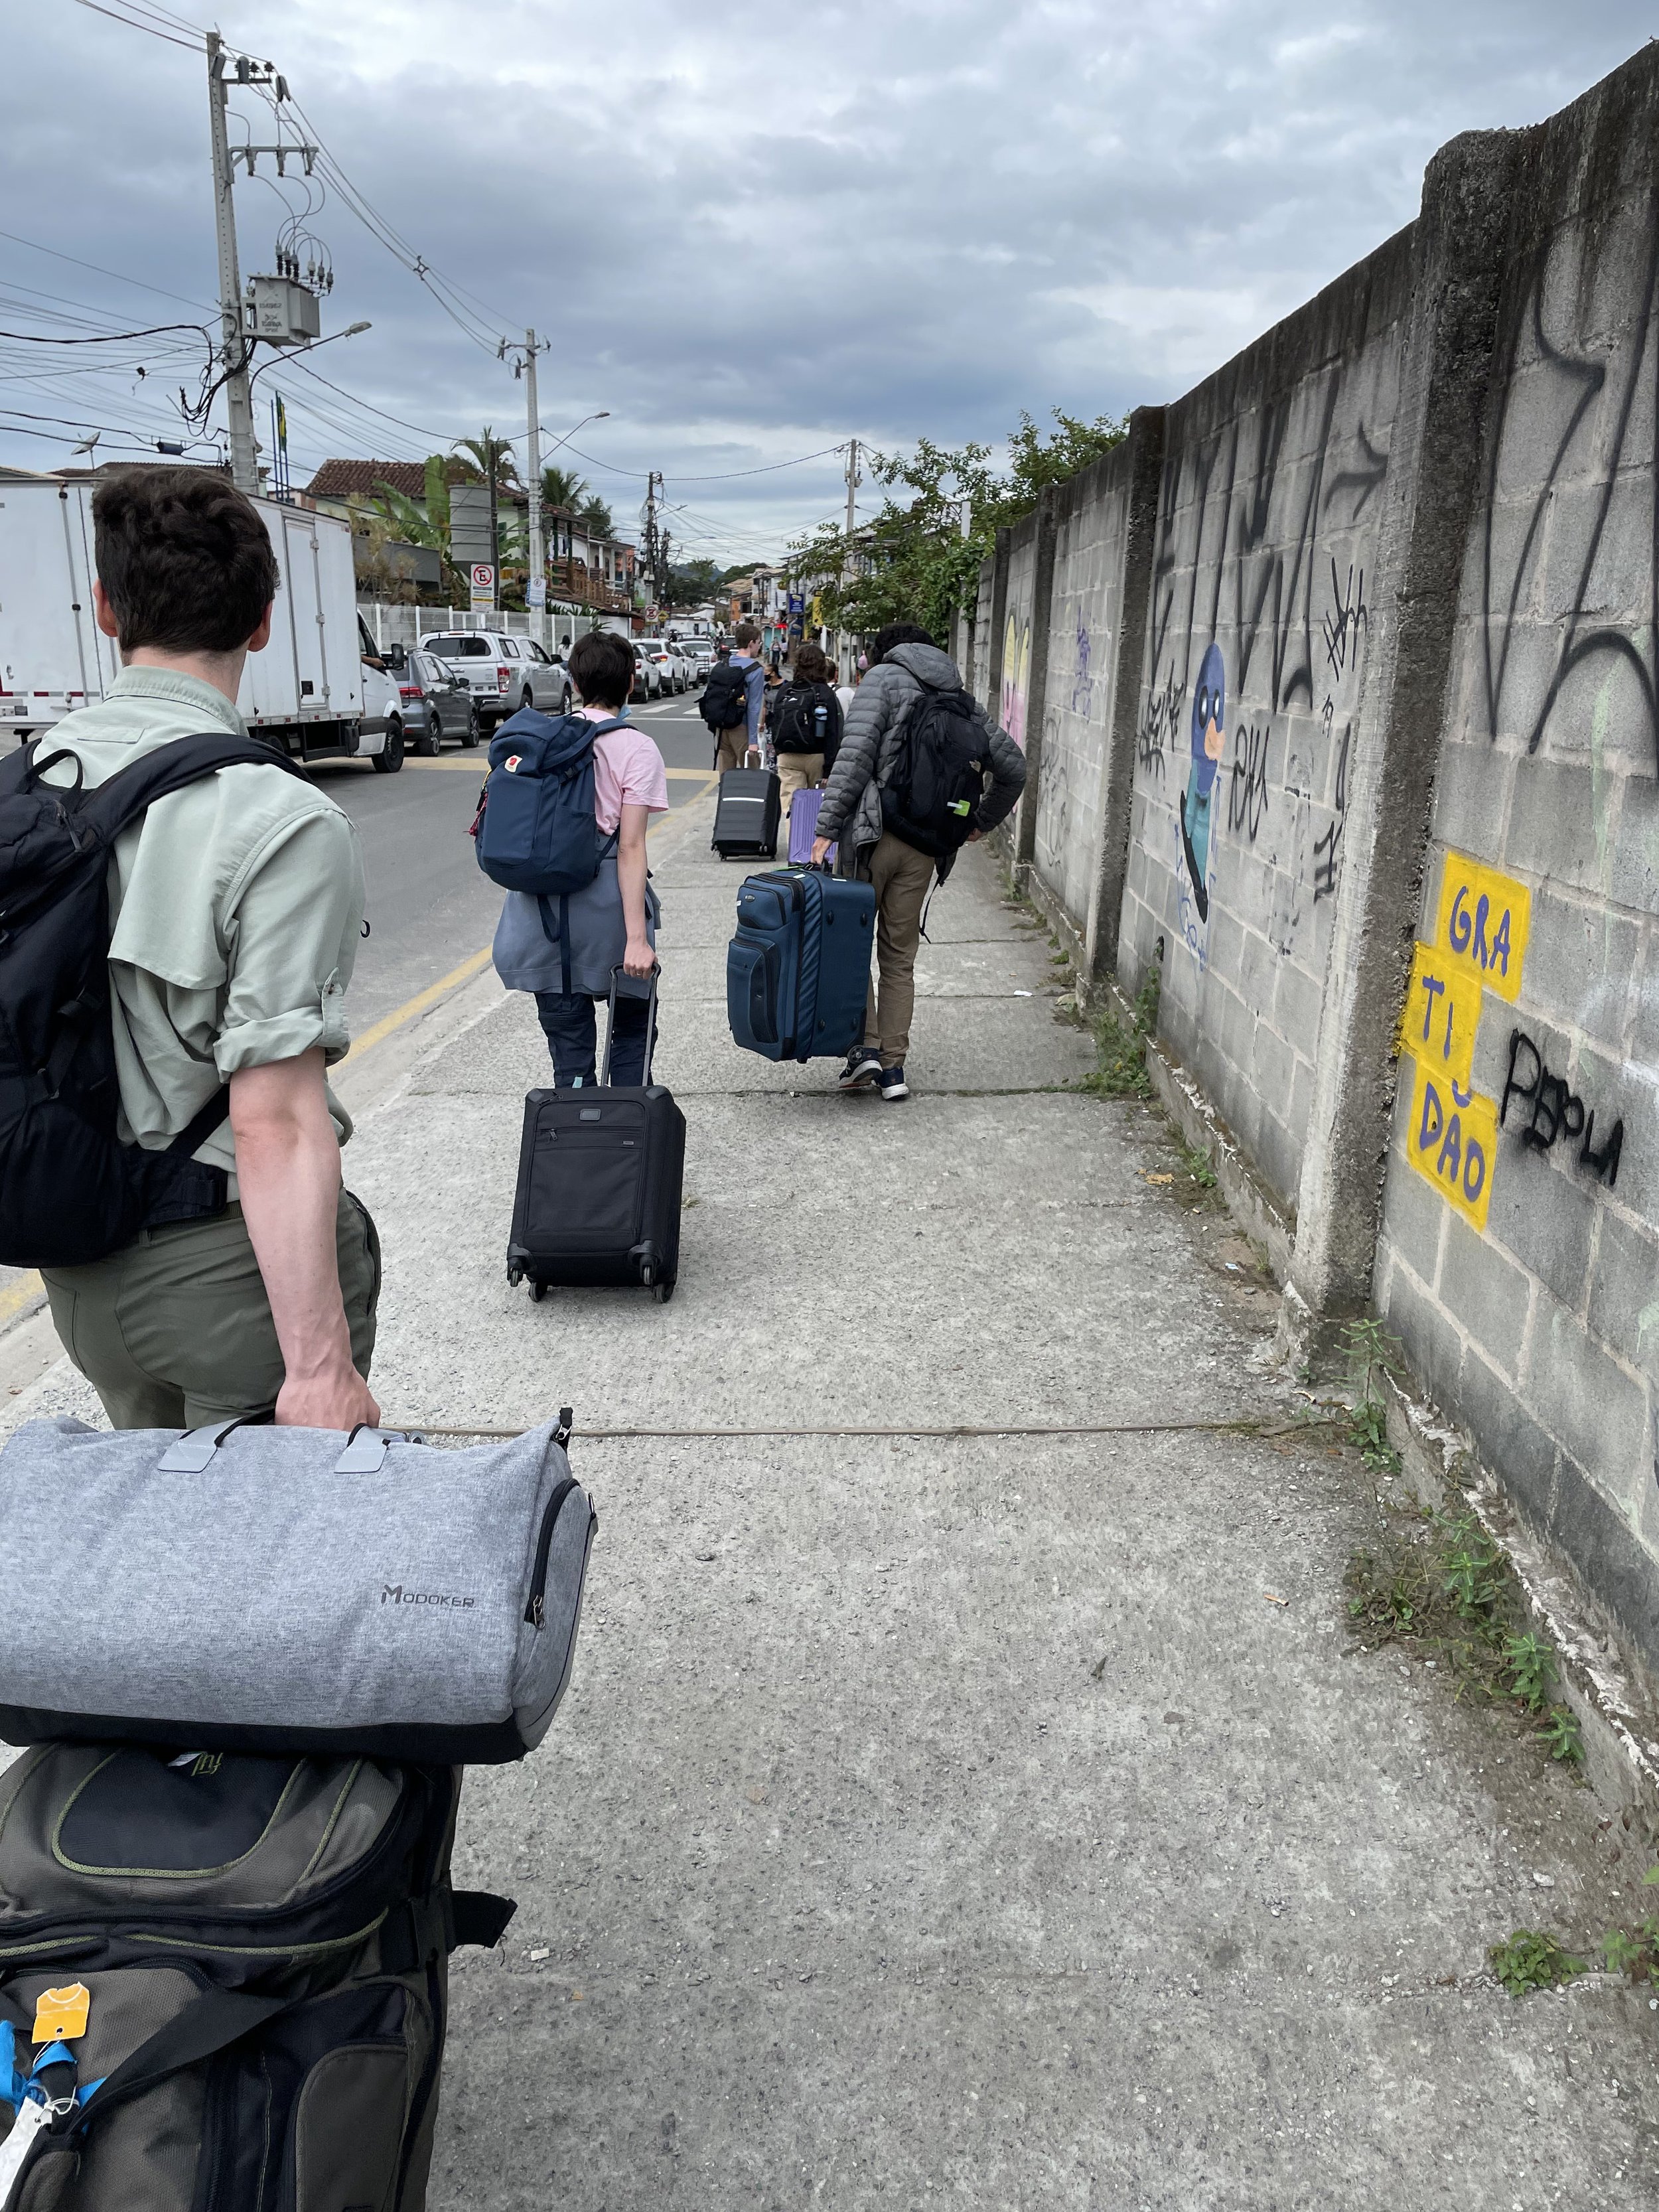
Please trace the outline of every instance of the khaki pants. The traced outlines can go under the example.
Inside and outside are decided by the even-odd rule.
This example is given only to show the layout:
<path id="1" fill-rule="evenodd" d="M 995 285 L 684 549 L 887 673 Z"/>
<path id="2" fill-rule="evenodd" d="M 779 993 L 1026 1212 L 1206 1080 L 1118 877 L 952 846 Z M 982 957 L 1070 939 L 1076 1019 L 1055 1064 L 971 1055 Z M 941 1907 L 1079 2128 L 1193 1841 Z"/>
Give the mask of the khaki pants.
<path id="1" fill-rule="evenodd" d="M 823 781 L 823 755 L 820 753 L 780 752 L 776 758 L 776 770 L 780 781 L 782 819 L 787 823 L 793 794 L 798 790 L 816 788 Z"/>
<path id="2" fill-rule="evenodd" d="M 933 860 L 888 832 L 868 854 L 867 878 L 875 889 L 877 908 L 877 960 L 880 993 L 872 983 L 866 1000 L 864 1044 L 878 1051 L 884 1067 L 902 1066 L 907 1054 L 915 1001 L 914 970 L 924 904 L 933 874 Z"/>
<path id="3" fill-rule="evenodd" d="M 142 1232 L 134 1242 L 98 1262 L 42 1273 L 58 1333 L 74 1364 L 94 1385 L 115 1428 L 192 1428 L 233 1417 L 270 1414 L 286 1374 L 264 1284 L 240 1206 L 234 1201 L 222 1214 Z M 381 1268 L 378 1234 L 362 1202 L 342 1190 L 336 1224 L 338 1269 L 356 1365 L 367 1376 L 374 1343 Z"/>
<path id="4" fill-rule="evenodd" d="M 747 766 L 748 741 L 745 721 L 717 732 L 717 769 L 721 771 Z"/>

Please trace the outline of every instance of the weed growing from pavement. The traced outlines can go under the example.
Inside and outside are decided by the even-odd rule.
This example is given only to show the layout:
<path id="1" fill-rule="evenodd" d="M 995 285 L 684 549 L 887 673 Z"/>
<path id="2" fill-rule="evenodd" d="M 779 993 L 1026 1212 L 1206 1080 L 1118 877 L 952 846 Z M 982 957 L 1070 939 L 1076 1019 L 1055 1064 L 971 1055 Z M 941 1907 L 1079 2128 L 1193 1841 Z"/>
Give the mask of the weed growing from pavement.
<path id="1" fill-rule="evenodd" d="M 1534 1990 L 1556 1987 L 1587 1970 L 1587 1961 L 1567 1952 L 1557 1940 L 1545 1930 L 1516 1929 L 1504 1942 L 1492 1946 L 1487 1955 L 1497 1978 L 1511 1996 L 1521 1996 Z"/>
<path id="2" fill-rule="evenodd" d="M 1659 1982 L 1659 1911 L 1646 1917 L 1632 1929 L 1621 1927 L 1610 1929 L 1601 1938 L 1600 1948 L 1610 1972 L 1624 1973 L 1633 1982 Z M 1645 1887 L 1659 1886 L 1659 1866 L 1650 1868 L 1642 1879 Z"/>
<path id="3" fill-rule="evenodd" d="M 1209 1153 L 1202 1146 L 1190 1146 L 1177 1139 L 1176 1148 L 1181 1170 L 1200 1191 L 1212 1192 L 1218 1188 L 1218 1180 Z"/>
<path id="4" fill-rule="evenodd" d="M 1445 1666 L 1459 1700 L 1468 1695 L 1507 1706 L 1532 1724 L 1529 1732 L 1553 1761 L 1576 1767 L 1583 1759 L 1579 1723 L 1569 1707 L 1553 1698 L 1559 1669 L 1553 1645 L 1527 1623 L 1519 1585 L 1501 1548 L 1470 1513 L 1457 1516 L 1420 1510 L 1392 1509 L 1376 1545 L 1354 1553 L 1345 1574 L 1350 1627 L 1366 1650 L 1407 1643 Z"/>
<path id="5" fill-rule="evenodd" d="M 1401 1462 L 1387 1440 L 1386 1407 L 1379 1392 L 1379 1376 L 1391 1370 L 1396 1362 L 1400 1346 L 1377 1318 L 1366 1317 L 1346 1323 L 1340 1335 L 1341 1352 L 1358 1395 L 1350 1419 L 1350 1437 L 1372 1474 L 1391 1475 L 1398 1473 Z"/>
<path id="6" fill-rule="evenodd" d="M 1155 968 L 1150 969 L 1133 1003 L 1127 1023 L 1109 1009 L 1099 1017 L 1095 1025 L 1097 1049 L 1097 1066 L 1081 1079 L 1080 1089 L 1097 1097 L 1148 1098 L 1153 1093 L 1146 1060 L 1146 1041 L 1156 1030 L 1161 978 Z"/>

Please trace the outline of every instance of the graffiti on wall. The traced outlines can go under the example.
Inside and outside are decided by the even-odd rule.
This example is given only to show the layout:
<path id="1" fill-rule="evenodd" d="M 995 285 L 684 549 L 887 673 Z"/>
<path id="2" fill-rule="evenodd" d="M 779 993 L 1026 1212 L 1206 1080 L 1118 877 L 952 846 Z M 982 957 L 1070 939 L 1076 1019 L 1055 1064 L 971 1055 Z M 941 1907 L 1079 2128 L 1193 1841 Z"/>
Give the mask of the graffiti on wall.
<path id="1" fill-rule="evenodd" d="M 1593 671 L 1595 685 L 1622 676 L 1621 718 L 1640 728 L 1659 750 L 1659 514 L 1653 503 L 1655 405 L 1659 398 L 1659 225 L 1648 217 L 1644 237 L 1630 241 L 1610 232 L 1601 250 L 1605 255 L 1632 246 L 1638 304 L 1633 334 L 1613 331 L 1591 348 L 1551 337 L 1552 320 L 1569 329 L 1582 324 L 1583 274 L 1561 233 L 1516 294 L 1498 342 L 1499 420 L 1488 470 L 1482 546 L 1482 709 L 1488 736 L 1513 729 L 1534 753 L 1565 690 L 1579 670 Z M 1626 627 L 1600 619 L 1614 605 L 1628 610 Z M 1531 611 L 1541 586 L 1550 597 L 1541 623 Z M 1548 455 L 1540 474 L 1535 454 Z"/>
<path id="2" fill-rule="evenodd" d="M 1360 382 L 1335 369 L 1216 431 L 1166 461 L 1155 558 L 1147 684 L 1138 732 L 1137 773 L 1147 787 L 1162 783 L 1195 661 L 1224 652 L 1234 726 L 1222 736 L 1226 805 L 1208 811 L 1211 784 L 1194 756 L 1177 808 L 1176 868 L 1182 939 L 1203 964 L 1220 852 L 1227 843 L 1255 849 L 1265 864 L 1265 910 L 1252 918 L 1281 956 L 1293 952 L 1314 909 L 1339 887 L 1360 665 L 1372 624 L 1358 532 L 1376 525 L 1389 459 L 1359 410 Z M 1367 407 L 1386 402 L 1372 381 Z"/>
<path id="3" fill-rule="evenodd" d="M 1225 669 L 1219 647 L 1212 641 L 1204 655 L 1194 695 L 1189 725 L 1190 759 L 1188 780 L 1179 807 L 1180 856 L 1186 879 L 1182 897 L 1184 936 L 1193 926 L 1185 912 L 1188 899 L 1196 916 L 1196 927 L 1201 930 L 1209 920 L 1212 858 L 1211 829 L 1218 769 L 1225 748 Z"/>
<path id="4" fill-rule="evenodd" d="M 1079 614 L 1077 624 L 1075 640 L 1075 659 L 1070 709 L 1073 714 L 1086 719 L 1091 712 L 1096 680 L 1091 670 L 1091 641 L 1086 626 Z"/>
<path id="5" fill-rule="evenodd" d="M 1000 704 L 1001 726 L 1024 751 L 1026 740 L 1025 720 L 1030 665 L 1031 625 L 1029 617 L 1022 623 L 1011 613 L 1006 625 Z"/>
<path id="6" fill-rule="evenodd" d="M 1511 1031 L 1506 1080 L 1498 1115 L 1498 1127 L 1506 1127 L 1511 1099 L 1532 1109 L 1524 1116 L 1517 1109 L 1516 1128 L 1523 1146 L 1547 1152 L 1561 1136 L 1581 1139 L 1576 1164 L 1612 1188 L 1616 1183 L 1624 1135 L 1624 1120 L 1619 1119 L 1600 1148 L 1595 1146 L 1595 1115 L 1571 1088 L 1565 1079 L 1549 1073 L 1542 1048 L 1519 1029 Z"/>
<path id="7" fill-rule="evenodd" d="M 1519 994 L 1530 923 L 1530 893 L 1525 885 L 1455 852 L 1446 853 L 1434 939 L 1416 944 L 1397 1044 L 1415 1071 L 1402 1085 L 1407 1099 L 1406 1150 L 1409 1162 L 1479 1232 L 1486 1230 L 1499 1128 L 1510 1105 L 1507 1089 L 1502 1106 L 1473 1091 L 1473 1063 L 1479 1023 L 1487 989 L 1510 1004 Z"/>

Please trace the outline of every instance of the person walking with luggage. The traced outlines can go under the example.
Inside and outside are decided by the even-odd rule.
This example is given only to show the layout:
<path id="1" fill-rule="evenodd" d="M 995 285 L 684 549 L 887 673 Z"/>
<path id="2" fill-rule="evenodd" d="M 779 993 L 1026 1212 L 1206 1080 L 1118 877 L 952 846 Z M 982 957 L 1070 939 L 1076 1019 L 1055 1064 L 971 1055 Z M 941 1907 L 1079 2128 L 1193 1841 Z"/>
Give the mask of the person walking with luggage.
<path id="1" fill-rule="evenodd" d="M 592 743 L 594 816 L 602 840 L 598 872 L 585 888 L 555 898 L 509 890 L 493 943 L 494 966 L 506 988 L 532 992 L 555 1068 L 555 1088 L 589 1087 L 597 1082 L 596 1001 L 608 999 L 615 975 L 616 994 L 610 1078 L 619 1087 L 642 1084 L 648 1056 L 657 902 L 649 885 L 646 842 L 649 818 L 668 811 L 666 773 L 661 754 L 650 738 L 625 718 L 635 668 L 631 642 L 604 630 L 580 639 L 570 657 L 570 676 L 582 702 L 578 717 L 597 726 Z"/>
<path id="2" fill-rule="evenodd" d="M 787 823 L 792 799 L 798 790 L 817 788 L 832 766 L 841 738 L 843 714 L 830 679 L 831 672 L 828 659 L 818 647 L 808 641 L 796 648 L 791 679 L 779 686 L 769 701 L 768 727 L 780 781 L 782 815 Z"/>
<path id="3" fill-rule="evenodd" d="M 724 663 L 717 661 L 704 688 L 698 708 L 715 740 L 714 767 L 720 772 L 749 765 L 751 755 L 758 762 L 765 681 L 763 667 L 756 655 L 761 632 L 752 622 L 743 622 L 735 629 L 732 651 Z"/>
<path id="4" fill-rule="evenodd" d="M 895 1103 L 909 1096 L 904 1071 L 915 1000 L 914 970 L 925 900 L 935 876 L 943 883 L 962 844 L 980 839 L 1012 811 L 1025 783 L 1024 755 L 962 687 L 956 664 L 917 625 L 896 623 L 877 633 L 870 668 L 859 684 L 820 809 L 812 860 L 821 864 L 832 842 L 839 843 L 838 872 L 872 883 L 877 899 L 877 963 L 880 984 L 869 988 L 863 1043 L 850 1053 L 838 1081 L 844 1091 L 878 1086 L 884 1098 Z"/>
<path id="5" fill-rule="evenodd" d="M 343 1187 L 340 1152 L 352 1125 L 324 1078 L 349 1046 L 343 1006 L 362 927 L 366 890 L 356 828 L 333 800 L 250 737 L 235 702 L 246 659 L 267 643 L 278 567 L 258 512 L 215 470 L 157 466 L 113 474 L 94 494 L 94 620 L 118 645 L 123 667 L 102 702 L 67 716 L 38 750 L 72 756 L 43 771 L 46 784 L 99 788 L 176 743 L 211 733 L 252 754 L 157 796 L 115 839 L 108 874 L 108 996 L 90 1018 L 112 1028 L 119 1101 L 116 1150 L 173 1155 L 179 1167 L 152 1159 L 146 1175 L 189 1176 L 191 1194 L 151 1208 L 148 1224 L 82 1264 L 40 1266 L 58 1335 L 117 1428 L 186 1428 L 235 1418 L 344 1430 L 380 1419 L 368 1382 L 381 1271 L 378 1237 L 366 1208 Z M 58 1195 L 65 1214 L 90 1202 L 85 1173 Z"/>

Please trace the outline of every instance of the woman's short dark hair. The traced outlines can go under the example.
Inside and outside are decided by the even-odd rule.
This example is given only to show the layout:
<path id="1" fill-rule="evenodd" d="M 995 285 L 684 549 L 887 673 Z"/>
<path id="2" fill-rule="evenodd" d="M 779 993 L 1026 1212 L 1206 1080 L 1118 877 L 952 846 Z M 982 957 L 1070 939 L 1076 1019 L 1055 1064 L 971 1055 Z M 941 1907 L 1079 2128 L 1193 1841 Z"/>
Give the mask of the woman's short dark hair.
<path id="1" fill-rule="evenodd" d="M 804 684 L 829 682 L 830 676 L 830 665 L 823 650 L 816 644 L 807 641 L 798 647 L 793 659 L 793 674 L 796 681 Z"/>
<path id="2" fill-rule="evenodd" d="M 884 660 L 895 647 L 909 643 L 933 645 L 935 641 L 926 629 L 914 623 L 896 623 L 884 627 L 876 633 L 872 655 L 872 665 Z"/>
<path id="3" fill-rule="evenodd" d="M 577 641 L 570 653 L 568 665 L 573 682 L 585 703 L 620 708 L 628 702 L 634 680 L 635 663 L 633 646 L 629 640 L 608 630 L 592 630 Z"/>
<path id="4" fill-rule="evenodd" d="M 279 569 L 269 535 L 253 504 L 216 468 L 156 466 L 121 470 L 99 482 L 93 500 L 96 569 L 117 623 L 122 653 L 147 647 L 175 652 L 229 652 L 244 645 L 258 628 L 279 587 Z"/>

